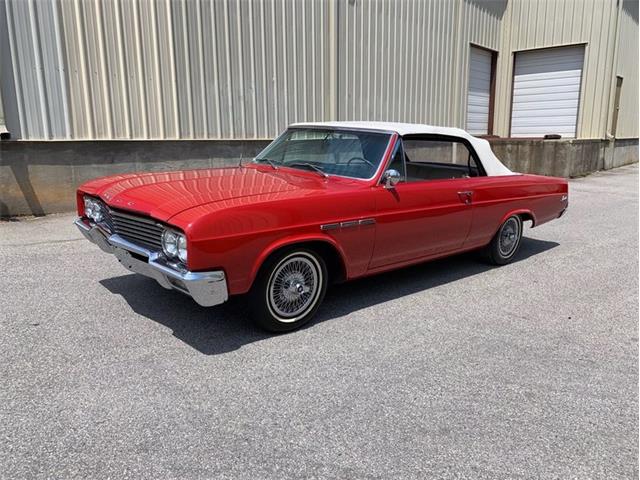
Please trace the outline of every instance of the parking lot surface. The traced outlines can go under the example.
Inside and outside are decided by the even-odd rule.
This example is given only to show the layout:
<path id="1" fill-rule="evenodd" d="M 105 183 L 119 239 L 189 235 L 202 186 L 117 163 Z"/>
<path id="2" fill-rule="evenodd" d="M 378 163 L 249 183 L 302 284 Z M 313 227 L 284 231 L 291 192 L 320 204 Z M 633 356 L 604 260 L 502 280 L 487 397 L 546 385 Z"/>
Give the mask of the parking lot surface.
<path id="1" fill-rule="evenodd" d="M 565 217 L 526 232 L 516 263 L 496 269 L 467 254 L 342 285 L 330 290 L 316 320 L 299 332 L 275 336 L 263 333 L 246 320 L 242 298 L 207 310 L 181 294 L 164 290 L 153 281 L 130 273 L 75 231 L 72 214 L 0 223 L 0 478 L 247 478 L 336 478 L 632 478 L 638 475 L 638 168 L 631 166 L 570 181 L 570 207 Z"/>

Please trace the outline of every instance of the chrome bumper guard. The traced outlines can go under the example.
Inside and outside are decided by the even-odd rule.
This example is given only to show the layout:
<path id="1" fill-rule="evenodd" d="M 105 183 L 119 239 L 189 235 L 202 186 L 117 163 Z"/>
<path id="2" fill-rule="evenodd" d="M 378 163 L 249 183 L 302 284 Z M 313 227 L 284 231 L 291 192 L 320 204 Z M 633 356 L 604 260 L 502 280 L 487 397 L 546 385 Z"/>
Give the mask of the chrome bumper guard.
<path id="1" fill-rule="evenodd" d="M 105 252 L 113 254 L 124 267 L 134 272 L 154 279 L 164 288 L 177 290 L 190 296 L 201 306 L 213 306 L 225 302 L 228 298 L 228 293 L 225 275 L 224 271 L 192 272 L 174 265 L 169 265 L 158 252 L 154 252 L 128 241 L 116 234 L 107 236 L 100 228 L 85 222 L 82 218 L 78 218 L 74 223 L 85 237 Z"/>

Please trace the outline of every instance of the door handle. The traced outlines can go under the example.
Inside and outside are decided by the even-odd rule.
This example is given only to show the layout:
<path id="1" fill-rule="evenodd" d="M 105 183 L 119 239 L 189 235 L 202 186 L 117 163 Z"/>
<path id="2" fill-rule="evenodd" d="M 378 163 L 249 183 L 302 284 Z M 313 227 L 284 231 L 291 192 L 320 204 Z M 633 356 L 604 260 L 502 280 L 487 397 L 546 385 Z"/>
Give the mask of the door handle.
<path id="1" fill-rule="evenodd" d="M 471 204 L 472 202 L 472 198 L 473 192 L 471 191 L 459 191 L 458 194 L 460 201 L 461 201 L 467 205 Z"/>

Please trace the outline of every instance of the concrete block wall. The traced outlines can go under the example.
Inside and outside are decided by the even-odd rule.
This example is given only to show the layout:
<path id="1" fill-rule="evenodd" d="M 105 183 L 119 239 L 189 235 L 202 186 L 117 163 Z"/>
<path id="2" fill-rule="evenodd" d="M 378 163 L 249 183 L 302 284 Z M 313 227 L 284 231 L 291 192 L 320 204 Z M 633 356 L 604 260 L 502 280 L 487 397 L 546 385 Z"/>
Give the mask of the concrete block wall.
<path id="1" fill-rule="evenodd" d="M 12 141 L 0 141 L 0 217 L 69 212 L 75 210 L 75 191 L 77 186 L 90 179 L 102 176 L 139 171 L 155 171 L 206 168 L 237 165 L 240 158 L 251 159 L 268 144 L 268 140 L 200 140 L 182 141 L 56 141 L 50 142 Z M 595 171 L 638 162 L 638 139 L 618 140 L 614 142 L 599 140 L 532 140 L 492 139 L 491 143 L 495 153 L 510 169 L 520 172 L 567 177 L 581 176 Z"/>
<path id="2" fill-rule="evenodd" d="M 268 141 L 239 141 L 200 140 L 196 141 L 68 141 L 41 142 L 11 141 L 0 142 L 0 217 L 26 215 L 41 215 L 73 211 L 75 207 L 75 189 L 89 179 L 110 175 L 140 171 L 160 171 L 219 167 L 238 164 L 241 158 L 251 159 L 270 142 Z"/>
<path id="3" fill-rule="evenodd" d="M 614 144 L 610 158 L 611 160 L 606 162 L 604 166 L 605 169 L 614 168 L 634 163 L 638 163 L 639 160 L 638 139 L 617 139 Z"/>
<path id="4" fill-rule="evenodd" d="M 585 175 L 604 168 L 605 151 L 609 146 L 609 142 L 601 140 L 528 140 L 496 139 L 491 141 L 492 148 L 497 157 L 510 169 L 517 172 L 563 177 L 567 178 Z"/>

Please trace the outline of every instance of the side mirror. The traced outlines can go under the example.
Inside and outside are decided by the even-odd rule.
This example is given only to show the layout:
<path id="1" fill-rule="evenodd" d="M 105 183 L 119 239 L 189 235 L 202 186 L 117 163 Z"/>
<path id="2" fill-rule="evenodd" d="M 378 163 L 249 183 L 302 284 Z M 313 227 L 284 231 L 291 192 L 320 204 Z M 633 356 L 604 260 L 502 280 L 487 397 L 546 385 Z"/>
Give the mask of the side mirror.
<path id="1" fill-rule="evenodd" d="M 390 169 L 385 171 L 382 177 L 382 183 L 385 188 L 389 189 L 394 188 L 396 184 L 400 182 L 401 178 L 401 174 L 397 170 L 393 169 Z"/>

